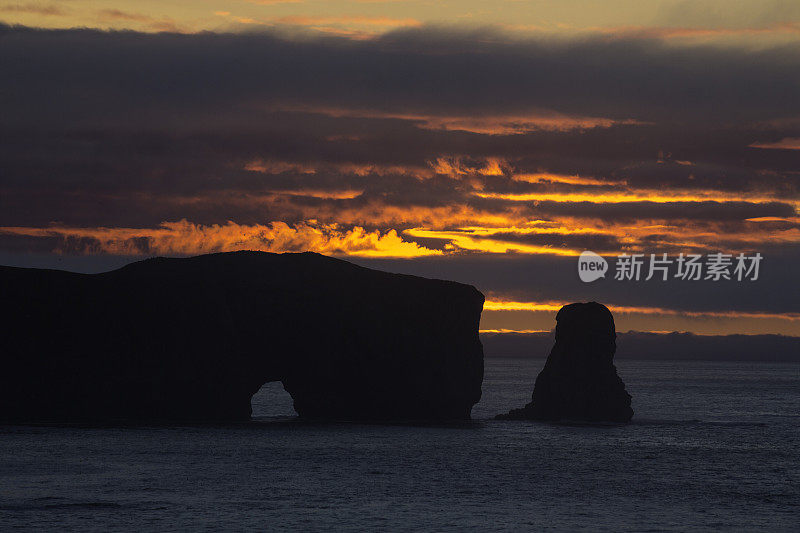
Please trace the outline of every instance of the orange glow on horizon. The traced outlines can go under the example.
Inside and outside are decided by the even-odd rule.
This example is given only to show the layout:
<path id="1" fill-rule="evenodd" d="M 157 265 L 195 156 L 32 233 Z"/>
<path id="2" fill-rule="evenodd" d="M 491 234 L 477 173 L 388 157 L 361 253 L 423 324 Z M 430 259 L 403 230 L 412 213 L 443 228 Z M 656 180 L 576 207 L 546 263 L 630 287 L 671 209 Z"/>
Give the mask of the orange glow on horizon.
<path id="1" fill-rule="evenodd" d="M 675 315 L 699 318 L 705 317 L 722 318 L 740 318 L 773 319 L 796 321 L 800 321 L 800 313 L 778 313 L 731 311 L 690 311 L 656 307 L 618 306 L 612 304 L 607 306 L 613 313 L 626 314 L 667 315 Z M 559 302 L 555 301 L 543 302 L 524 302 L 501 300 L 493 300 L 487 299 L 484 305 L 484 310 L 497 311 L 518 311 L 551 312 L 559 310 L 571 302 Z"/>

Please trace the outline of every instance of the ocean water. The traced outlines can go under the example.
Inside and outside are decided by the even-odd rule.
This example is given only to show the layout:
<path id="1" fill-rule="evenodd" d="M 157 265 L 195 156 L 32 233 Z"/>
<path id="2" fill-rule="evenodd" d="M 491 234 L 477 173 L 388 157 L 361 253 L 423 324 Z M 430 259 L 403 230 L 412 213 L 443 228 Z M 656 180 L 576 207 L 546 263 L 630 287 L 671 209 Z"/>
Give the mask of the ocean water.
<path id="1" fill-rule="evenodd" d="M 310 424 L 294 419 L 290 400 L 279 384 L 267 384 L 253 399 L 255 420 L 248 424 L 190 427 L 0 427 L 0 532 L 15 528 L 35 530 L 331 530 L 461 530 L 465 529 L 657 531 L 698 529 L 800 531 L 800 365 L 715 362 L 617 361 L 617 366 L 633 397 L 634 421 L 629 425 L 565 425 L 491 420 L 494 415 L 527 402 L 543 359 L 487 359 L 482 401 L 473 410 L 473 422 L 449 425 Z"/>

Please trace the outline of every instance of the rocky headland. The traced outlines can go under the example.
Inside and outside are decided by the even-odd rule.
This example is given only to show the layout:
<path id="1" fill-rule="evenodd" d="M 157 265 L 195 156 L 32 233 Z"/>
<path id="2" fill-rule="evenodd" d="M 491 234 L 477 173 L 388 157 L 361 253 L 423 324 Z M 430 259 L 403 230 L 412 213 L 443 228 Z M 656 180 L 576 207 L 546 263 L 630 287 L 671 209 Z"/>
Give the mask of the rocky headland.
<path id="1" fill-rule="evenodd" d="M 87 275 L 59 271 L 0 267 L 0 294 L 3 304 L 0 344 L 0 421 L 35 421 L 162 420 L 229 421 L 250 419 L 252 395 L 266 382 L 279 381 L 292 396 L 296 413 L 305 418 L 368 420 L 428 419 L 466 419 L 481 395 L 483 353 L 478 331 L 484 296 L 473 287 L 457 283 L 377 271 L 314 253 L 234 252 L 186 258 L 153 258 L 102 274 Z"/>

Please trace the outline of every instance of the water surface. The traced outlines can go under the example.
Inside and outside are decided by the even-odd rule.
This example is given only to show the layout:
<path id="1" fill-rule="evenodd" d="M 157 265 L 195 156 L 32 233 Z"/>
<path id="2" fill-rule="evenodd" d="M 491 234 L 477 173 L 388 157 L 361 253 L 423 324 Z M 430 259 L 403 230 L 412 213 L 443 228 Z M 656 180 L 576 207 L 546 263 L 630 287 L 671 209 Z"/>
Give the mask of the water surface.
<path id="1" fill-rule="evenodd" d="M 107 428 L 0 426 L 0 527 L 119 530 L 126 529 L 360 529 L 367 528 L 460 530 L 466 528 L 496 529 L 619 530 L 763 529 L 788 531 L 800 529 L 800 365 L 710 362 L 618 361 L 619 371 L 634 399 L 635 418 L 631 425 L 564 425 L 492 420 L 493 415 L 527 403 L 542 359 L 487 359 L 482 401 L 473 410 L 474 422 L 442 426 L 335 424 L 309 424 L 294 419 L 290 399 L 278 383 L 265 386 L 253 399 L 255 422 L 228 426 Z"/>

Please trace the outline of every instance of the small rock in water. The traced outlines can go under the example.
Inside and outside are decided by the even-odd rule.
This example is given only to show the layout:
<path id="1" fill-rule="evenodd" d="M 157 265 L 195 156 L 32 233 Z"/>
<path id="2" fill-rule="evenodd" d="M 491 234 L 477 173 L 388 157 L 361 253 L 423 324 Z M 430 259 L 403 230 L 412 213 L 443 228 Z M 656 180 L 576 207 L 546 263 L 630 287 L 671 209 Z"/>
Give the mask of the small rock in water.
<path id="1" fill-rule="evenodd" d="M 507 420 L 532 420 L 549 421 L 568 420 L 620 422 L 629 422 L 632 417 L 631 398 L 617 372 L 613 360 L 616 349 L 616 336 L 613 316 L 606 306 L 595 302 L 575 303 L 563 307 L 556 316 L 556 340 L 543 369 L 536 379 L 531 402 L 524 407 L 496 417 Z"/>

